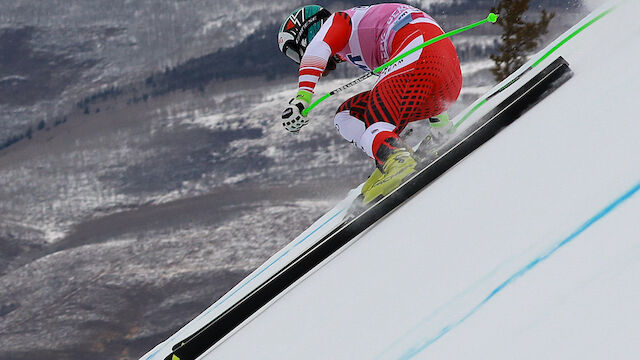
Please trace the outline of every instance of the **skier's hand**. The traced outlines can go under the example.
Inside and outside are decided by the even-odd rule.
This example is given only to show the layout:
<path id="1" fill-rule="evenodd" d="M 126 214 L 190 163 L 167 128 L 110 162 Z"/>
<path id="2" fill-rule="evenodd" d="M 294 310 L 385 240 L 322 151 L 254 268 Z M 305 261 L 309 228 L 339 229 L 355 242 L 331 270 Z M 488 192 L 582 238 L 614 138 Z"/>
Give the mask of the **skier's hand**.
<path id="1" fill-rule="evenodd" d="M 287 131 L 297 134 L 303 126 L 307 125 L 309 121 L 306 116 L 302 115 L 302 111 L 309 106 L 309 102 L 301 96 L 299 94 L 297 97 L 290 100 L 289 102 L 289 106 L 286 107 L 282 114 L 283 125 Z"/>
<path id="2" fill-rule="evenodd" d="M 331 72 L 336 69 L 338 63 L 342 62 L 342 60 L 337 56 L 339 55 L 335 55 L 331 57 L 330 57 L 328 61 L 324 71 L 323 72 L 323 77 L 326 77 Z"/>

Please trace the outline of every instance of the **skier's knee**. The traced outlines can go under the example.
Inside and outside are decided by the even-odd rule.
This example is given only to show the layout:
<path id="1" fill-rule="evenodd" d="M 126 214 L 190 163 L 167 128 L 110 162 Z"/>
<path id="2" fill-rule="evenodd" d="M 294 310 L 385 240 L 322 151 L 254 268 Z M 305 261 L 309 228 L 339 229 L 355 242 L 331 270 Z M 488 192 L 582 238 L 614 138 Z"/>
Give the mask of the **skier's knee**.
<path id="1" fill-rule="evenodd" d="M 365 124 L 360 120 L 350 115 L 348 110 L 347 110 L 336 113 L 334 120 L 334 124 L 340 135 L 348 141 L 352 143 L 356 143 L 362 136 L 365 130 Z"/>

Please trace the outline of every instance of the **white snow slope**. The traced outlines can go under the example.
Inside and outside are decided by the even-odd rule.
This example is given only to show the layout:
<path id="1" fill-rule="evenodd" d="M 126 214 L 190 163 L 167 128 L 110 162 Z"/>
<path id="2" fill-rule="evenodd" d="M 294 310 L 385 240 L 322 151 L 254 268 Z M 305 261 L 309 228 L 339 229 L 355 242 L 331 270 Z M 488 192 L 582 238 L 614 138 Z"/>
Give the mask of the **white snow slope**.
<path id="1" fill-rule="evenodd" d="M 624 2 L 565 43 L 539 67 L 543 67 L 561 54 L 569 63 L 575 76 L 511 125 L 328 260 L 203 355 L 204 359 L 635 359 L 640 355 L 640 140 L 640 102 L 640 21 L 640 1 L 633 0 Z M 327 225 L 340 216 L 333 210 L 181 331 L 143 358 L 163 359 L 172 344 L 210 320 L 326 232 Z M 601 8 L 563 36 L 571 34 L 611 6 Z M 506 95 L 493 99 L 486 107 L 503 99 Z"/>

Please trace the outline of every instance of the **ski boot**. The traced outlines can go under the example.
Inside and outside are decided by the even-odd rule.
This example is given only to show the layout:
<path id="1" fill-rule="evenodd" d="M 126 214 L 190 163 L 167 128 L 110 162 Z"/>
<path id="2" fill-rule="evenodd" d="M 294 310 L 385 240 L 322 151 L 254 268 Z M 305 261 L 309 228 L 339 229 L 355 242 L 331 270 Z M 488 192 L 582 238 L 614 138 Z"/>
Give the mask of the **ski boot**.
<path id="1" fill-rule="evenodd" d="M 362 188 L 361 193 L 364 194 L 369 191 L 374 184 L 378 182 L 378 180 L 382 177 L 382 173 L 380 169 L 376 166 L 373 172 L 369 177 L 364 184 Z"/>
<path id="2" fill-rule="evenodd" d="M 345 220 L 349 221 L 357 216 L 367 209 L 369 204 L 364 202 L 364 194 L 368 192 L 374 184 L 378 182 L 383 175 L 377 164 L 373 172 L 364 183 L 360 193 L 357 198 L 353 201 L 345 215 Z"/>
<path id="3" fill-rule="evenodd" d="M 417 163 L 410 151 L 406 148 L 402 147 L 394 150 L 388 157 L 383 166 L 381 171 L 376 169 L 380 174 L 375 177 L 376 170 L 363 186 L 364 203 L 367 204 L 378 198 L 386 196 L 399 186 L 407 177 L 414 173 Z"/>

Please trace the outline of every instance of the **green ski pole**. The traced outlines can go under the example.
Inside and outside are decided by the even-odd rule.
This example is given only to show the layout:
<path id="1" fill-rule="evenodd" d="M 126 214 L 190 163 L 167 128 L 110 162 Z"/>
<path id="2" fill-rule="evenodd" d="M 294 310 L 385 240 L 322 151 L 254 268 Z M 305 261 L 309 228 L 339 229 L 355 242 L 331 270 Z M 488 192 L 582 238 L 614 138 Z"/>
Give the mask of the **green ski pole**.
<path id="1" fill-rule="evenodd" d="M 408 56 L 432 44 L 441 40 L 466 31 L 488 22 L 495 23 L 498 17 L 495 13 L 490 13 L 487 18 L 469 25 L 446 33 L 431 39 L 406 52 L 358 78 L 345 85 L 326 94 L 317 100 L 307 108 L 302 111 L 302 116 L 307 116 L 313 108 L 328 98 L 349 88 L 367 79 L 368 78 L 381 72 L 385 69 Z"/>

